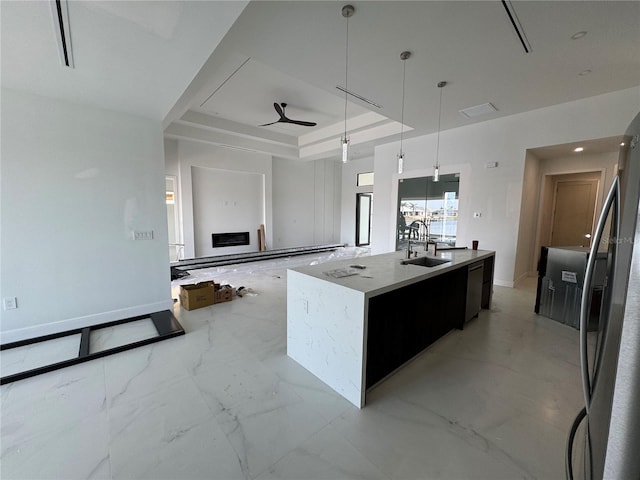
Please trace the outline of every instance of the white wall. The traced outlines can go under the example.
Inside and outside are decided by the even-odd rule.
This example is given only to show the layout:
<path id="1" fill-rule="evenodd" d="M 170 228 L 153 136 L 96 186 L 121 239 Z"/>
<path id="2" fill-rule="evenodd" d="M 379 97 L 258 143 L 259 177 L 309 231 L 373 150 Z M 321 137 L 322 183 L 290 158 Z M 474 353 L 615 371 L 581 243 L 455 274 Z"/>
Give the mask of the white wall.
<path id="1" fill-rule="evenodd" d="M 629 89 L 536 110 L 441 132 L 440 141 L 440 161 L 443 174 L 465 165 L 469 173 L 461 175 L 460 194 L 459 245 L 469 245 L 472 239 L 480 240 L 480 248 L 496 250 L 496 263 L 495 280 L 497 284 L 512 286 L 515 278 L 515 262 L 526 150 L 530 148 L 621 135 L 637 113 L 640 102 L 640 87 Z M 374 193 L 375 203 L 372 240 L 372 253 L 392 252 L 397 199 L 391 194 L 398 184 L 394 158 L 398 147 L 396 142 L 376 147 L 374 163 L 375 179 Z M 418 171 L 431 171 L 435 158 L 435 134 L 406 140 L 403 145 L 406 156 L 404 176 L 417 176 Z M 486 162 L 499 162 L 496 169 L 485 169 Z M 474 211 L 483 213 L 480 219 L 471 218 Z"/>
<path id="2" fill-rule="evenodd" d="M 313 245 L 315 232 L 315 197 L 314 193 L 315 181 L 315 162 L 304 162 L 274 157 L 273 162 L 273 204 L 274 248 L 286 248 L 291 247 Z"/>
<path id="3" fill-rule="evenodd" d="M 528 151 L 525 159 L 520 219 L 529 219 L 530 220 L 520 222 L 518 233 L 514 278 L 514 284 L 530 275 L 535 275 L 536 267 L 533 262 L 537 231 L 539 206 L 540 202 L 540 194 L 542 179 L 540 173 L 540 160 Z"/>
<path id="4" fill-rule="evenodd" d="M 128 115 L 3 89 L 2 108 L 1 247 L 0 297 L 17 297 L 18 309 L 0 311 L 2 343 L 28 338 L 171 308 L 170 279 L 167 255 L 167 225 L 164 195 L 162 123 Z M 133 241 L 133 230 L 154 230 L 154 239 L 149 241 Z"/>
<path id="5" fill-rule="evenodd" d="M 202 257 L 234 253 L 259 251 L 258 228 L 264 221 L 264 174 L 260 173 L 229 171 L 199 167 L 192 167 L 193 214 L 194 226 L 195 257 Z M 231 233 L 248 232 L 250 240 L 249 245 L 212 248 L 212 234 Z"/>
<path id="6" fill-rule="evenodd" d="M 179 177 L 179 169 L 178 146 L 178 141 L 176 140 L 164 138 L 164 142 L 165 164 L 165 174 L 172 176 Z"/>
<path id="7" fill-rule="evenodd" d="M 342 174 L 341 163 L 334 160 L 320 160 L 311 162 L 274 158 L 273 163 L 274 248 L 283 248 L 305 246 L 336 242 L 340 241 L 341 179 Z"/>
<path id="8" fill-rule="evenodd" d="M 178 140 L 177 155 L 179 166 L 180 201 L 182 209 L 182 222 L 184 246 L 184 258 L 192 258 L 196 257 L 194 214 L 194 195 L 192 174 L 194 167 L 206 169 L 215 169 L 230 172 L 254 173 L 264 177 L 264 213 L 267 248 L 272 248 L 273 243 L 272 220 L 272 160 L 270 155 L 263 154 L 216 146 L 203 143 Z M 233 232 L 234 226 L 222 223 L 213 227 L 215 231 L 209 232 L 209 245 L 211 241 L 210 233 L 218 233 Z M 243 247 L 215 248 L 215 254 L 229 253 Z M 168 166 L 172 165 L 173 159 L 168 158 Z M 259 223 L 250 232 L 258 229 Z M 257 252 L 257 247 L 252 250 Z"/>
<path id="9" fill-rule="evenodd" d="M 350 245 L 355 245 L 356 221 L 356 194 L 360 193 L 373 192 L 373 186 L 357 187 L 357 174 L 361 173 L 372 172 L 374 169 L 374 157 L 368 157 L 351 161 L 342 166 L 342 189 L 340 242 Z M 373 197 L 373 209 L 375 210 L 377 198 Z"/>

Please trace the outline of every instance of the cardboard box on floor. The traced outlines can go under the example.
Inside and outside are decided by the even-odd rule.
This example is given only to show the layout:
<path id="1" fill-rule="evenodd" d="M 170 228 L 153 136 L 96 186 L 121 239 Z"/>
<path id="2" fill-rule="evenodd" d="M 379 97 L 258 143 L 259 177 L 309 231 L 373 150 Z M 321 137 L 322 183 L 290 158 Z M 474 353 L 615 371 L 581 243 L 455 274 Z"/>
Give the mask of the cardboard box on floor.
<path id="1" fill-rule="evenodd" d="M 215 304 L 224 302 L 231 301 L 233 297 L 233 288 L 229 285 L 225 285 L 215 284 L 214 297 L 214 302 Z"/>
<path id="2" fill-rule="evenodd" d="M 195 284 L 183 285 L 181 286 L 180 295 L 181 306 L 187 310 L 192 310 L 208 306 L 214 304 L 214 281 L 207 281 Z"/>
<path id="3" fill-rule="evenodd" d="M 181 285 L 180 296 L 181 305 L 187 310 L 191 310 L 229 301 L 233 298 L 234 289 L 228 285 L 221 285 L 212 281 L 208 281 L 195 284 Z"/>

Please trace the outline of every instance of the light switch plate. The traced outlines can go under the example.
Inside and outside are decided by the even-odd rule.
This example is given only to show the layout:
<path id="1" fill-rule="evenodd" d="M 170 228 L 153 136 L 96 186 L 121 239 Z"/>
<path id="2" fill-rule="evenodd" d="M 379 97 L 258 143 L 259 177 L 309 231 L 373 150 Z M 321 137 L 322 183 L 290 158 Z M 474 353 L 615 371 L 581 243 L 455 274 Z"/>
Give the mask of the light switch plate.
<path id="1" fill-rule="evenodd" d="M 154 236 L 154 232 L 152 231 L 134 231 L 134 240 L 153 240 Z"/>
<path id="2" fill-rule="evenodd" d="M 3 298 L 3 306 L 4 310 L 16 309 L 17 307 L 17 298 L 15 297 L 7 297 Z"/>

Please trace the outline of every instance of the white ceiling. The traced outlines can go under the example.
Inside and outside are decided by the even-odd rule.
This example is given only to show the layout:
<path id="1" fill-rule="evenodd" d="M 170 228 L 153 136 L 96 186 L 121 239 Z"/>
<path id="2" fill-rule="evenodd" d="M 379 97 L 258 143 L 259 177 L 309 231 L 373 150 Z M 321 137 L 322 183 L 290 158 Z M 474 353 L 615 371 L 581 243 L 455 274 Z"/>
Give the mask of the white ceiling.
<path id="1" fill-rule="evenodd" d="M 447 129 L 640 85 L 640 2 L 517 1 L 512 3 L 533 51 L 525 54 L 500 1 L 409 1 L 354 1 L 355 14 L 349 21 L 349 89 L 383 106 L 379 109 L 350 98 L 349 117 L 360 115 L 364 108 L 391 120 L 360 127 L 351 140 L 359 154 L 370 154 L 374 144 L 397 139 L 401 117 L 402 50 L 413 52 L 406 64 L 405 132 L 407 137 L 437 131 L 438 80 L 449 82 L 443 91 L 442 129 Z M 199 127 L 198 122 L 178 120 L 188 110 L 216 118 L 214 127 L 198 131 L 198 139 L 215 143 L 229 143 L 223 132 L 233 131 L 238 123 L 248 127 L 255 147 L 262 141 L 277 142 L 274 132 L 294 138 L 288 145 L 294 145 L 306 131 L 323 129 L 333 121 L 337 128 L 311 143 L 309 151 L 290 149 L 290 156 L 309 159 L 338 155 L 340 130 L 344 117 L 344 96 L 334 87 L 344 85 L 346 19 L 340 14 L 344 3 L 304 1 L 251 2 L 218 47 L 196 90 L 179 102 L 168 121 L 175 121 L 166 134 L 179 138 Z M 255 130 L 256 125 L 277 119 L 272 102 L 287 102 L 290 117 L 319 122 L 315 128 L 276 125 Z M 457 111 L 490 101 L 499 111 L 477 119 L 467 119 Z M 574 41 L 571 36 L 582 29 L 588 34 Z M 233 121 L 226 130 L 225 119 Z M 588 68 L 589 75 L 579 75 Z"/>
<path id="2" fill-rule="evenodd" d="M 0 0 L 2 86 L 10 88 L 162 120 L 167 114 L 196 75 L 246 5 L 245 1 L 218 2 L 128 1 L 68 1 L 68 11 L 75 68 L 62 67 L 58 56 L 49 1 Z"/>
<path id="3" fill-rule="evenodd" d="M 340 135 L 344 130 L 344 97 L 335 86 L 345 84 L 345 21 L 340 10 L 346 2 L 310 1 L 198 1 L 70 1 L 69 12 L 75 69 L 62 67 L 57 57 L 49 1 L 1 1 L 2 86 L 164 120 L 167 136 L 215 143 L 305 160 L 338 156 Z M 448 81 L 443 93 L 442 129 L 447 129 L 640 85 L 640 2 L 598 1 L 513 1 L 513 5 L 533 51 L 525 54 L 499 0 L 491 1 L 354 1 L 355 14 L 349 21 L 349 89 L 383 106 L 379 110 L 351 97 L 348 106 L 348 128 L 354 156 L 370 155 L 375 144 L 399 139 L 401 115 L 402 50 L 413 52 L 406 64 L 405 138 L 437 131 L 438 81 Z M 319 123 L 313 128 L 290 125 L 257 126 L 278 119 L 272 103 L 286 102 L 289 117 Z M 458 110 L 490 101 L 499 111 L 476 119 L 464 118 Z M 582 29 L 588 34 L 574 41 L 571 36 Z"/>
<path id="4" fill-rule="evenodd" d="M 529 152 L 541 160 L 552 160 L 570 157 L 572 156 L 595 155 L 606 153 L 619 153 L 624 136 L 618 136 L 595 139 L 579 142 L 575 142 L 529 149 Z M 580 152 L 575 152 L 574 149 L 579 147 L 584 149 Z"/>

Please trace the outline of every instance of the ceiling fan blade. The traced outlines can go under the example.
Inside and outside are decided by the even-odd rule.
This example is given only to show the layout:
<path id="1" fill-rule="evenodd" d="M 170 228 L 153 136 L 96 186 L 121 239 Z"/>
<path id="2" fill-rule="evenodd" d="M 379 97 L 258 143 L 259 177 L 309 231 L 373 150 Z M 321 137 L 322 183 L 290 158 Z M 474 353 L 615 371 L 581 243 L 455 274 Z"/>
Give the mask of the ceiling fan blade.
<path id="1" fill-rule="evenodd" d="M 276 111 L 280 117 L 277 121 L 265 124 L 259 125 L 260 126 L 267 126 L 272 125 L 278 123 L 289 123 L 298 125 L 311 127 L 317 125 L 317 123 L 297 120 L 293 120 L 286 117 L 284 109 L 286 108 L 286 103 L 279 104 L 274 102 L 274 107 Z"/>
<path id="2" fill-rule="evenodd" d="M 301 121 L 297 120 L 292 120 L 288 119 L 289 124 L 290 123 L 299 125 L 304 126 L 309 126 L 309 127 L 318 125 L 314 122 Z"/>
<path id="3" fill-rule="evenodd" d="M 277 112 L 281 118 L 286 118 L 284 112 L 284 111 L 278 103 L 274 103 L 274 107 Z"/>

